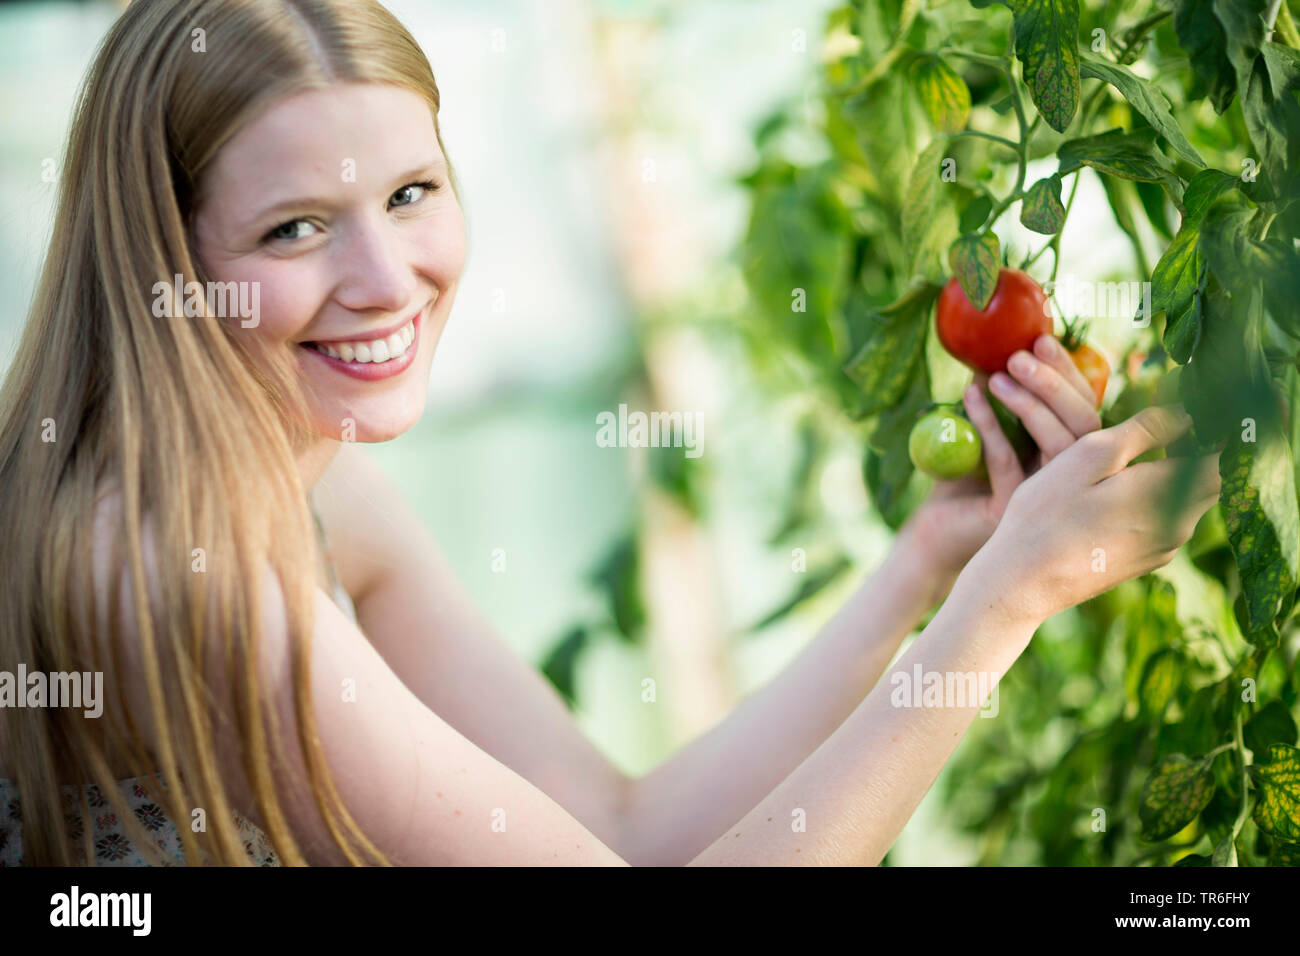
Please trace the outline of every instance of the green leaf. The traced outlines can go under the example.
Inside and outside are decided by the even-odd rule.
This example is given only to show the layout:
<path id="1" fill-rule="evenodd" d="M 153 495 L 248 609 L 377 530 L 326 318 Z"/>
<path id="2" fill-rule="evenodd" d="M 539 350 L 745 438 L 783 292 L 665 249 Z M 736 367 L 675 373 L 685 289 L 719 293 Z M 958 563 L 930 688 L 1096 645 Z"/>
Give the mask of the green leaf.
<path id="1" fill-rule="evenodd" d="M 1180 831 L 1197 817 L 1213 797 L 1215 786 L 1210 760 L 1202 757 L 1191 759 L 1182 754 L 1171 754 L 1160 759 L 1152 769 L 1143 786 L 1140 798 L 1139 815 L 1141 822 L 1141 839 L 1148 842 L 1156 842 L 1167 839 Z"/>
<path id="2" fill-rule="evenodd" d="M 996 235 L 991 232 L 980 234 L 966 234 L 955 241 L 949 250 L 949 263 L 968 299 L 981 311 L 986 308 L 997 285 L 999 270 L 999 243 Z"/>
<path id="3" fill-rule="evenodd" d="M 629 642 L 634 641 L 639 635 L 645 624 L 645 614 L 639 582 L 639 549 L 636 534 L 629 533 L 618 540 L 589 575 L 589 581 L 604 592 L 611 618 L 620 637 Z"/>
<path id="4" fill-rule="evenodd" d="M 1235 844 L 1235 835 L 1230 831 L 1215 847 L 1211 860 L 1211 865 L 1215 867 L 1238 867 L 1238 861 Z"/>
<path id="5" fill-rule="evenodd" d="M 1183 195 L 1184 212 L 1179 230 L 1157 264 L 1152 275 L 1152 309 L 1166 314 L 1166 326 L 1162 341 L 1166 350 L 1177 363 L 1185 364 L 1195 350 L 1201 334 L 1201 310 L 1194 298 L 1205 282 L 1204 260 L 1200 250 L 1200 228 L 1205 212 L 1226 191 L 1239 185 L 1239 180 L 1217 169 L 1207 169 L 1199 172 L 1189 181 Z"/>
<path id="6" fill-rule="evenodd" d="M 1300 524 L 1291 451 L 1286 442 L 1261 422 L 1255 443 L 1231 442 L 1220 457 L 1221 498 L 1228 535 L 1240 574 L 1246 613 L 1247 634 L 1271 626 L 1282 604 L 1291 597 L 1300 579 Z"/>
<path id="7" fill-rule="evenodd" d="M 1162 714 L 1174 696 L 1181 682 L 1181 658 L 1178 652 L 1171 648 L 1166 647 L 1153 654 L 1146 663 L 1140 684 L 1139 696 L 1144 712 L 1154 715 Z"/>
<path id="8" fill-rule="evenodd" d="M 1152 309 L 1157 312 L 1164 311 L 1166 315 L 1166 324 L 1162 342 L 1166 350 L 1176 363 L 1185 364 L 1193 353 L 1199 340 L 1201 329 L 1199 309 L 1193 309 L 1194 297 L 1202 282 L 1202 263 L 1199 251 L 1199 228 L 1196 222 L 1185 223 L 1154 268 L 1152 276 Z"/>
<path id="9" fill-rule="evenodd" d="M 897 404 L 907 392 L 921 357 L 931 308 L 940 290 L 938 286 L 926 282 L 915 285 L 898 301 L 870 316 L 873 329 L 865 343 L 843 370 L 863 390 L 863 400 L 857 412 L 862 415 L 874 415 Z"/>
<path id="10" fill-rule="evenodd" d="M 938 56 L 931 55 L 919 58 L 912 66 L 912 77 L 921 103 L 931 122 L 938 131 L 946 133 L 955 133 L 965 128 L 971 108 L 971 94 L 965 80 Z"/>
<path id="11" fill-rule="evenodd" d="M 1183 197 L 1184 213 L 1183 224 L 1198 223 L 1211 205 L 1229 189 L 1237 187 L 1242 183 L 1238 178 L 1213 168 L 1199 171 L 1188 181 Z"/>
<path id="12" fill-rule="evenodd" d="M 1176 0 L 1173 19 L 1175 31 L 1182 49 L 1187 53 L 1193 72 L 1205 90 L 1217 113 L 1222 114 L 1228 107 L 1236 91 L 1236 79 L 1233 67 L 1226 54 L 1226 39 L 1222 25 L 1214 13 L 1214 0 Z"/>
<path id="13" fill-rule="evenodd" d="M 1161 714 L 1176 688 L 1177 674 L 1171 685 L 1164 680 L 1163 666 L 1153 670 L 1152 663 L 1162 652 L 1167 653 L 1170 645 L 1181 635 L 1177 612 L 1177 596 L 1173 585 L 1152 576 L 1141 579 L 1146 588 L 1144 599 L 1131 605 L 1126 616 L 1124 688 L 1127 697 L 1145 713 Z"/>
<path id="14" fill-rule="evenodd" d="M 864 476 L 875 506 L 888 526 L 896 530 L 906 518 L 907 494 L 914 468 L 908 450 L 908 438 L 912 427 L 922 411 L 931 404 L 930 383 L 927 369 L 922 362 L 919 374 L 913 378 L 908 393 L 898 405 L 880 414 L 870 438 L 867 454 L 864 460 Z"/>
<path id="15" fill-rule="evenodd" d="M 1057 175 L 1063 176 L 1086 165 L 1106 174 L 1129 180 L 1155 182 L 1162 184 L 1177 201 L 1181 201 L 1182 183 L 1172 171 L 1170 161 L 1154 147 L 1155 130 L 1146 129 L 1129 132 L 1116 128 L 1101 134 L 1065 141 L 1058 148 L 1059 167 Z"/>
<path id="16" fill-rule="evenodd" d="M 576 669 L 578 660 L 589 641 L 590 636 L 586 627 L 578 625 L 572 629 L 552 647 L 539 667 L 557 690 L 571 706 L 575 703 L 576 681 Z"/>
<path id="17" fill-rule="evenodd" d="M 1257 282 L 1249 285 L 1237 294 L 1231 295 L 1217 283 L 1212 282 L 1194 298 L 1200 310 L 1201 334 L 1191 358 L 1180 377 L 1179 388 L 1183 403 L 1195 421 L 1195 437 L 1202 447 L 1213 446 L 1229 440 L 1240 441 L 1246 418 L 1257 422 L 1258 439 L 1262 440 L 1277 428 L 1278 405 L 1262 349 L 1263 311 Z"/>
<path id="18" fill-rule="evenodd" d="M 828 566 L 806 572 L 800 576 L 802 580 L 800 585 L 788 599 L 751 626 L 748 630 L 754 632 L 764 629 L 787 616 L 801 604 L 818 593 L 838 579 L 852 566 L 852 561 L 841 555 Z"/>
<path id="19" fill-rule="evenodd" d="M 844 297 L 853 242 L 850 216 L 835 191 L 833 163 L 810 168 L 774 164 L 754 185 L 753 207 L 741 256 L 745 278 L 758 306 L 755 319 L 765 325 L 765 333 L 793 346 L 809 360 L 836 369 L 845 356 L 838 335 L 839 305 Z M 803 290 L 804 311 L 794 311 L 791 305 L 797 290 Z"/>
<path id="20" fill-rule="evenodd" d="M 1172 241 L 1175 232 L 1170 226 L 1166 214 L 1167 194 L 1156 184 L 1139 181 L 1134 183 L 1135 188 L 1144 211 L 1147 215 L 1148 221 L 1156 232 L 1167 241 Z"/>
<path id="21" fill-rule="evenodd" d="M 1274 840 L 1269 862 L 1269 866 L 1294 867 L 1300 866 L 1300 844 L 1290 843 Z"/>
<path id="22" fill-rule="evenodd" d="M 1079 0 L 1017 0 L 1013 8 L 1016 55 L 1022 63 L 1022 75 L 1035 105 L 1049 126 L 1062 133 L 1068 128 L 1078 105 L 1079 89 L 1078 37 L 1079 23 Z"/>
<path id="23" fill-rule="evenodd" d="M 1300 310 L 1295 307 L 1300 298 L 1300 255 L 1291 241 L 1273 237 L 1262 241 L 1254 238 L 1252 232 L 1257 211 L 1246 203 L 1239 194 L 1213 202 L 1202 217 L 1200 248 L 1209 266 L 1221 283 L 1237 293 L 1245 292 L 1262 281 L 1264 297 L 1273 315 L 1285 329 L 1300 337 Z"/>
<path id="24" fill-rule="evenodd" d="M 955 217 L 944 186 L 952 187 L 941 180 L 941 167 L 948 144 L 946 137 L 938 137 L 922 150 L 910 174 L 901 214 L 903 247 L 909 271 L 937 281 L 945 276 L 943 253 L 951 242 Z"/>
<path id="25" fill-rule="evenodd" d="M 983 226 L 993 208 L 993 201 L 989 196 L 981 193 L 973 198 L 962 213 L 959 222 L 959 229 L 961 233 L 968 233 L 977 231 Z"/>
<path id="26" fill-rule="evenodd" d="M 1300 750 L 1278 742 L 1269 747 L 1263 762 L 1257 762 L 1249 769 L 1259 789 L 1259 794 L 1252 817 L 1259 829 L 1274 839 L 1288 843 L 1300 843 Z"/>
<path id="27" fill-rule="evenodd" d="M 1197 166 L 1204 167 L 1205 163 L 1189 141 L 1172 115 L 1169 101 L 1159 89 L 1124 66 L 1084 53 L 1079 71 L 1082 76 L 1100 79 L 1114 86 L 1137 112 L 1141 114 L 1153 128 L 1159 132 L 1180 155 Z"/>
<path id="28" fill-rule="evenodd" d="M 1300 108 L 1293 91 L 1300 88 L 1300 52 L 1274 43 L 1263 43 L 1247 74 L 1238 74 L 1243 117 L 1259 163 L 1259 171 L 1275 197 L 1283 195 L 1293 187 L 1300 175 Z"/>
<path id="29" fill-rule="evenodd" d="M 1298 732 L 1295 720 L 1286 705 L 1281 700 L 1274 700 L 1265 705 L 1246 723 L 1243 731 L 1244 741 L 1247 747 L 1257 754 L 1264 754 L 1272 744 L 1279 743 L 1291 746 L 1296 745 Z"/>
<path id="30" fill-rule="evenodd" d="M 1020 221 L 1028 229 L 1047 235 L 1053 235 L 1061 229 L 1065 219 L 1065 210 L 1061 200 L 1061 180 L 1054 176 L 1037 181 L 1027 192 L 1022 202 Z"/>

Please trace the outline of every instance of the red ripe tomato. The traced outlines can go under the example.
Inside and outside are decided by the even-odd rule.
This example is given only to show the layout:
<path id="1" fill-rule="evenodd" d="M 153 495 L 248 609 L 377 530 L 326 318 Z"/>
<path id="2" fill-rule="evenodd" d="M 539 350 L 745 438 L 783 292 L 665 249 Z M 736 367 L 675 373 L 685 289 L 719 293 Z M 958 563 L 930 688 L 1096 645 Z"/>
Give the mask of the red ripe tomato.
<path id="1" fill-rule="evenodd" d="M 979 312 L 968 298 L 956 277 L 950 280 L 939 297 L 936 315 L 936 326 L 939 339 L 949 353 L 969 367 L 989 374 L 1006 370 L 1006 362 L 1013 352 L 1031 349 L 1039 335 L 1052 333 L 1052 318 L 1046 308 L 1046 296 L 1039 284 L 1024 271 L 1003 268 L 999 272 L 998 283 L 986 309 Z"/>

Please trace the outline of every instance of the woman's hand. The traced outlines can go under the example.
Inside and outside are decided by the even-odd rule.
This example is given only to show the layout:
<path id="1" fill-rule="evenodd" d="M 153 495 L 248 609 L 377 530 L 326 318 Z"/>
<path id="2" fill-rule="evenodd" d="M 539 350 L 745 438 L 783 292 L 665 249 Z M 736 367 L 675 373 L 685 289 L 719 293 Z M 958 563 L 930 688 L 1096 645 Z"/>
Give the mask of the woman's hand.
<path id="1" fill-rule="evenodd" d="M 963 397 L 966 410 L 982 438 L 988 478 L 967 477 L 954 481 L 940 482 L 900 532 L 900 541 L 916 550 L 921 564 L 933 575 L 933 603 L 943 598 L 964 566 L 992 535 L 1015 488 L 1084 435 L 1101 428 L 1092 389 L 1053 336 L 1043 334 L 1035 343 L 1036 358 L 1025 351 L 1015 353 L 1008 364 L 1011 375 L 996 373 L 990 381 L 995 394 L 1024 424 L 1039 448 L 1025 470 L 999 425 L 984 391 L 991 379 L 979 373 Z"/>
<path id="2" fill-rule="evenodd" d="M 1200 517 L 1218 500 L 1221 484 L 1218 468 L 1219 451 L 1197 458 L 1173 458 L 1128 465 L 1137 456 L 1173 441 L 1189 429 L 1192 419 L 1178 406 L 1156 406 L 1142 411 L 1118 425 L 1085 436 L 1015 490 L 997 530 L 978 560 L 982 584 L 1014 616 L 1037 623 L 1125 581 L 1167 564 L 1192 533 Z"/>

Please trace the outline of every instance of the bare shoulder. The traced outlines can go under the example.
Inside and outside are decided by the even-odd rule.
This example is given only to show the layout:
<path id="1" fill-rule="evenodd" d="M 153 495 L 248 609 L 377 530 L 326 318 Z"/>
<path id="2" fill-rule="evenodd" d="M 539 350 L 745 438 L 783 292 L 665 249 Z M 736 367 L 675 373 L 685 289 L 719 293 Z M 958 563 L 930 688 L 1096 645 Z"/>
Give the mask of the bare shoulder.
<path id="1" fill-rule="evenodd" d="M 343 585 L 357 603 L 397 569 L 436 564 L 437 546 L 420 518 L 395 485 L 362 446 L 346 442 L 312 492 Z"/>

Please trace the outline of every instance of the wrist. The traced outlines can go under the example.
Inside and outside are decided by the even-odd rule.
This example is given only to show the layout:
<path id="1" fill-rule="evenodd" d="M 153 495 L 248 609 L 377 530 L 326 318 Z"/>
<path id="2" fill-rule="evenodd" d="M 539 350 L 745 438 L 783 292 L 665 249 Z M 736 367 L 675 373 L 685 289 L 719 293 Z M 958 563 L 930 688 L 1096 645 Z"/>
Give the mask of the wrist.
<path id="1" fill-rule="evenodd" d="M 1011 633 L 1024 633 L 1027 641 L 1049 615 L 1043 612 L 1040 601 L 1022 573 L 1009 561 L 1005 560 L 1004 551 L 995 539 L 991 539 L 975 555 L 958 577 L 953 587 L 954 594 L 960 591 L 963 598 L 983 615 Z"/>
<path id="2" fill-rule="evenodd" d="M 923 614 L 941 601 L 956 578 L 955 574 L 950 575 L 937 564 L 923 546 L 914 529 L 904 526 L 896 536 L 881 570 L 882 575 L 888 575 L 887 584 L 892 592 L 907 597 L 916 608 L 918 614 Z"/>

